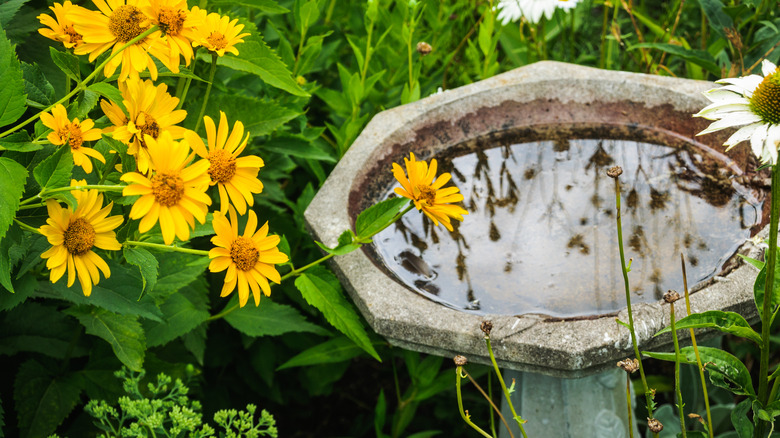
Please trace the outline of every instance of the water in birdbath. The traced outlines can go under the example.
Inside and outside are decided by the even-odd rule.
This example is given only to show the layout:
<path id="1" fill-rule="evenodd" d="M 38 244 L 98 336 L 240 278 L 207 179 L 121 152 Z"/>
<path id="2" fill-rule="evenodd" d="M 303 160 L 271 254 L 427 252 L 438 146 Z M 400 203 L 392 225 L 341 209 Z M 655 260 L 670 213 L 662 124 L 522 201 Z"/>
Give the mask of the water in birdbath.
<path id="1" fill-rule="evenodd" d="M 451 232 L 435 226 L 421 214 L 410 214 L 375 237 L 375 249 L 385 266 L 402 283 L 425 296 L 449 306 L 471 312 L 514 315 L 537 313 L 557 317 L 574 317 L 600 315 L 617 311 L 626 306 L 616 235 L 614 181 L 605 175 L 608 167 L 618 165 L 625 169 L 621 177 L 624 244 L 627 258 L 633 258 L 630 275 L 632 302 L 655 302 L 669 289 L 682 290 L 680 252 L 687 258 L 689 285 L 716 276 L 761 220 L 761 205 L 748 189 L 734 182 L 724 164 L 695 146 L 680 148 L 627 140 L 603 139 L 557 139 L 494 147 L 454 157 L 439 157 L 440 171 L 450 171 L 465 199 L 463 204 L 470 214 Z"/>

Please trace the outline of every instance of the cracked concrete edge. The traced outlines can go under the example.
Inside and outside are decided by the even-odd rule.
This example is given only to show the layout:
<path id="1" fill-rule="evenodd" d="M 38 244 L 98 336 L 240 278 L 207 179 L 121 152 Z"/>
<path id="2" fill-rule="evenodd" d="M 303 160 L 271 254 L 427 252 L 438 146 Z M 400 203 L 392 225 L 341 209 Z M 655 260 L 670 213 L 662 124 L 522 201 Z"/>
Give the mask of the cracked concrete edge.
<path id="1" fill-rule="evenodd" d="M 374 330 L 395 345 L 413 350 L 450 357 L 461 353 L 474 362 L 489 363 L 479 323 L 487 319 L 492 320 L 495 327 L 492 338 L 496 358 L 503 367 L 564 377 L 579 377 L 614 365 L 616 361 L 633 354 L 628 330 L 618 325 L 614 316 L 591 320 L 567 321 L 549 321 L 541 316 L 476 315 L 454 310 L 420 296 L 385 275 L 361 250 L 329 260 L 356 305 Z M 382 112 L 373 118 L 325 182 L 305 212 L 306 223 L 314 238 L 330 246 L 334 246 L 339 235 L 352 226 L 347 210 L 349 192 L 357 169 L 369 168 L 377 157 L 377 146 L 409 133 L 422 115 L 439 119 L 471 113 L 474 107 L 493 102 L 497 105 L 510 96 L 514 101 L 530 101 L 543 96 L 554 88 L 557 96 L 568 94 L 571 100 L 587 101 L 598 98 L 603 101 L 635 99 L 651 106 L 671 103 L 677 109 L 693 113 L 708 102 L 700 93 L 715 86 L 711 83 L 623 72 L 610 72 L 607 78 L 602 70 L 554 62 L 540 62 L 508 72 L 480 82 L 432 96 L 413 103 Z M 758 271 L 744 264 L 721 280 L 691 295 L 693 311 L 701 311 L 716 308 L 749 313 L 752 302 L 752 283 Z M 635 320 L 642 350 L 669 348 L 671 336 L 653 338 L 653 334 L 669 323 L 668 305 L 659 302 L 634 306 Z M 617 317 L 627 322 L 627 311 L 623 310 Z"/>

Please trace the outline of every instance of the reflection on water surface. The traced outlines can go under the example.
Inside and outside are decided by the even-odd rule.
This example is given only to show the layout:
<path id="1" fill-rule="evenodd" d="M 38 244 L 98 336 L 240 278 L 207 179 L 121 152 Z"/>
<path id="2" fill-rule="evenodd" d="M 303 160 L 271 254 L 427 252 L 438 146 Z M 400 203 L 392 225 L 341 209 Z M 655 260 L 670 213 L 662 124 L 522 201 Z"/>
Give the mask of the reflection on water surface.
<path id="1" fill-rule="evenodd" d="M 686 254 L 690 286 L 716 274 L 758 222 L 761 206 L 751 198 L 750 192 L 729 179 L 729 173 L 701 153 L 627 140 L 578 139 L 532 142 L 484 150 L 451 159 L 449 170 L 465 198 L 464 206 L 470 212 L 451 234 L 442 227 L 433 228 L 423 214 L 407 214 L 400 222 L 375 236 L 376 250 L 386 267 L 403 283 L 422 294 L 457 309 L 496 314 L 539 313 L 559 317 L 594 315 L 613 312 L 625 307 L 625 296 L 616 241 L 614 183 L 605 173 L 608 166 L 619 165 L 625 170 L 620 178 L 622 190 L 623 234 L 627 258 L 633 258 L 630 275 L 633 302 L 654 302 L 668 289 L 682 290 L 679 253 Z"/>

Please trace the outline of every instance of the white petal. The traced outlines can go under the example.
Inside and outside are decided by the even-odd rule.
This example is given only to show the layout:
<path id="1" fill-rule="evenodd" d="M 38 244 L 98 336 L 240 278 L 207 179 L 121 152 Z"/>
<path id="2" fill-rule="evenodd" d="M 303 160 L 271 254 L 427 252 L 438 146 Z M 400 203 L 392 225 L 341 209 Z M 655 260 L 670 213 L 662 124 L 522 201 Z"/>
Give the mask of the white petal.
<path id="1" fill-rule="evenodd" d="M 703 117 L 714 120 L 734 115 L 736 113 L 748 113 L 752 114 L 748 103 L 740 101 L 731 101 L 727 102 L 714 103 L 706 107 L 693 116 L 699 117 Z"/>
<path id="2" fill-rule="evenodd" d="M 754 154 L 758 157 L 765 161 L 767 157 L 764 150 L 765 141 L 767 134 L 768 125 L 760 125 L 754 132 L 750 139 L 751 141 L 751 148 Z"/>
<path id="3" fill-rule="evenodd" d="M 741 128 L 734 133 L 729 138 L 724 144 L 727 148 L 727 150 L 731 148 L 737 144 L 750 138 L 757 128 L 763 125 L 761 122 L 748 125 Z"/>
<path id="4" fill-rule="evenodd" d="M 759 75 L 749 75 L 749 76 L 738 78 L 725 78 L 715 82 L 717 83 L 724 84 L 730 84 L 738 87 L 746 91 L 742 93 L 749 97 L 757 87 L 763 80 L 763 77 Z"/>
<path id="5" fill-rule="evenodd" d="M 776 71 L 777 67 L 777 66 L 765 58 L 762 62 L 762 72 L 765 77 L 770 75 Z"/>
<path id="6" fill-rule="evenodd" d="M 758 122 L 761 121 L 760 116 L 752 113 L 739 113 L 733 114 L 730 117 L 721 119 L 714 122 L 706 129 L 698 134 L 696 135 L 700 135 L 735 126 Z"/>

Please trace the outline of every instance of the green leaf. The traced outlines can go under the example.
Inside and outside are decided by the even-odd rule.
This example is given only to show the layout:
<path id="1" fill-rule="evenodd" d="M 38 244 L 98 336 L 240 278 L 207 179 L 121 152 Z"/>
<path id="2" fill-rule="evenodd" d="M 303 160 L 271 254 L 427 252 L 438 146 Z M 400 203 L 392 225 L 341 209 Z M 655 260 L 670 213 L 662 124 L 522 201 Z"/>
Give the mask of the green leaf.
<path id="1" fill-rule="evenodd" d="M 268 298 L 261 299 L 260 305 L 256 307 L 250 297 L 250 302 L 244 307 L 227 314 L 224 318 L 234 328 L 247 335 L 255 337 L 262 336 L 275 336 L 291 332 L 308 332 L 320 335 L 327 335 L 328 331 L 317 325 L 308 322 L 300 312 L 291 306 L 276 303 Z M 227 306 L 231 306 L 238 301 L 235 296 Z"/>
<path id="2" fill-rule="evenodd" d="M 0 241 L 0 283 L 8 292 L 15 293 L 14 287 L 12 283 L 11 272 L 22 256 L 17 249 L 22 244 L 23 234 L 19 226 L 15 224 L 8 229 L 6 234 Z"/>
<path id="3" fill-rule="evenodd" d="M 127 110 L 124 106 L 123 99 L 120 90 L 114 86 L 106 82 L 100 82 L 89 85 L 87 89 L 117 104 L 124 110 Z"/>
<path id="4" fill-rule="evenodd" d="M 368 208 L 359 214 L 356 220 L 355 225 L 356 233 L 359 239 L 363 239 L 372 236 L 391 224 L 394 217 L 404 209 L 409 204 L 409 199 L 402 197 L 394 197 L 380 202 Z"/>
<path id="5" fill-rule="evenodd" d="M 343 255 L 351 252 L 361 247 L 363 245 L 359 243 L 353 243 L 353 236 L 352 231 L 346 230 L 339 237 L 337 246 L 333 248 L 329 248 L 320 242 L 315 241 L 316 244 L 324 251 L 331 254 L 338 255 Z"/>
<path id="6" fill-rule="evenodd" d="M 77 305 L 93 305 L 115 313 L 131 316 L 138 316 L 157 321 L 162 321 L 162 313 L 152 298 L 147 295 L 140 299 L 138 298 L 142 290 L 142 282 L 134 268 L 119 264 L 113 260 L 107 258 L 106 262 L 109 267 L 111 274 L 110 278 L 102 279 L 98 284 L 93 286 L 91 295 L 86 298 L 83 294 L 78 280 L 69 288 L 64 278 L 48 287 L 54 292 L 51 296 L 67 300 Z"/>
<path id="7" fill-rule="evenodd" d="M 199 287 L 187 287 L 172 295 L 160 306 L 163 316 L 163 322 L 142 321 L 142 325 L 146 334 L 147 346 L 152 347 L 164 345 L 173 340 L 190 332 L 210 317 L 208 310 L 208 290 L 202 277 L 194 284 Z"/>
<path id="8" fill-rule="evenodd" d="M 43 108 L 51 105 L 56 101 L 54 88 L 45 77 L 36 64 L 28 64 L 22 61 L 21 65 L 23 73 L 24 83 L 28 101 L 36 103 L 38 107 Z"/>
<path id="9" fill-rule="evenodd" d="M 235 70 L 253 74 L 257 76 L 267 84 L 285 91 L 296 96 L 309 97 L 308 93 L 301 88 L 293 78 L 291 73 L 281 59 L 265 42 L 260 33 L 253 24 L 241 18 L 240 23 L 245 25 L 244 32 L 250 32 L 250 36 L 244 38 L 244 42 L 239 47 L 240 56 L 223 56 L 218 58 L 217 64 Z"/>
<path id="10" fill-rule="evenodd" d="M 275 138 L 262 146 L 263 149 L 285 155 L 296 156 L 302 158 L 336 163 L 337 159 L 330 151 L 326 151 L 314 145 L 313 143 L 303 139 L 295 137 L 286 136 Z"/>
<path id="11" fill-rule="evenodd" d="M 644 48 L 651 48 L 663 51 L 672 55 L 674 55 L 699 66 L 705 69 L 714 75 L 721 76 L 721 70 L 713 56 L 705 50 L 687 49 L 679 45 L 664 43 L 640 43 L 635 45 L 630 46 L 629 50 Z"/>
<path id="12" fill-rule="evenodd" d="M 305 350 L 295 356 L 277 368 L 279 370 L 289 368 L 347 361 L 361 354 L 363 350 L 347 337 L 339 336 Z"/>
<path id="13" fill-rule="evenodd" d="M 370 355 L 379 361 L 382 361 L 374 348 L 361 322 L 360 318 L 352 306 L 343 295 L 338 281 L 330 272 L 323 268 L 315 267 L 300 275 L 295 281 L 296 286 L 306 301 L 321 311 L 330 324 L 343 333 Z"/>
<path id="14" fill-rule="evenodd" d="M 0 150 L 9 150 L 21 152 L 28 152 L 43 149 L 42 145 L 33 143 L 29 135 L 26 131 L 19 131 L 2 138 L 0 138 Z"/>
<path id="15" fill-rule="evenodd" d="M 299 116 L 301 112 L 284 107 L 271 100 L 266 100 L 243 96 L 219 94 L 212 97 L 209 101 L 209 114 L 217 118 L 220 110 L 224 111 L 229 121 L 241 120 L 247 133 L 256 136 L 268 135 L 289 121 Z"/>
<path id="16" fill-rule="evenodd" d="M 754 283 L 754 298 L 757 310 L 758 310 L 758 315 L 763 318 L 763 308 L 764 292 L 766 284 L 766 272 L 767 268 L 765 265 L 760 271 L 757 276 Z M 775 277 L 773 289 L 773 295 L 770 304 L 771 309 L 775 309 L 780 303 L 780 259 L 779 257 L 775 265 Z"/>
<path id="17" fill-rule="evenodd" d="M 71 104 L 67 109 L 68 117 L 72 119 L 75 118 L 82 120 L 87 117 L 88 113 L 96 106 L 100 95 L 96 92 L 95 92 L 88 89 L 78 94 L 78 98 L 74 101 Z"/>
<path id="18" fill-rule="evenodd" d="M 207 324 L 204 323 L 187 333 L 183 337 L 183 342 L 186 349 L 193 355 L 200 365 L 203 365 L 205 356 L 207 331 L 206 330 Z"/>
<path id="19" fill-rule="evenodd" d="M 58 367 L 52 364 L 44 365 L 34 359 L 30 359 L 21 365 L 15 379 L 14 388 L 14 397 L 19 420 L 19 426 L 20 436 L 33 438 L 49 436 L 54 431 L 70 413 L 80 400 L 81 391 L 78 376 L 68 373 L 63 375 L 57 372 Z"/>
<path id="20" fill-rule="evenodd" d="M 4 157 L 0 157 L 0 187 L 3 187 L 0 191 L 0 239 L 3 239 L 12 222 L 16 215 L 27 177 L 27 171 L 23 166 L 12 160 Z"/>
<path id="21" fill-rule="evenodd" d="M 213 6 L 230 7 L 239 6 L 253 9 L 257 9 L 267 14 L 283 14 L 289 12 L 289 10 L 281 6 L 274 0 L 210 0 L 209 4 Z"/>
<path id="22" fill-rule="evenodd" d="M 127 246 L 123 246 L 123 254 L 127 262 L 139 268 L 141 275 L 143 285 L 142 290 L 145 292 L 153 290 L 157 281 L 158 271 L 158 261 L 150 252 L 142 248 Z"/>
<path id="23" fill-rule="evenodd" d="M 728 40 L 725 29 L 729 29 L 734 27 L 733 21 L 729 15 L 725 13 L 723 3 L 719 0 L 699 0 L 702 9 L 707 18 L 711 28 L 722 38 Z"/>
<path id="24" fill-rule="evenodd" d="M 82 347 L 72 347 L 73 337 L 80 328 L 72 319 L 61 313 L 57 307 L 44 305 L 36 302 L 30 302 L 2 314 L 2 325 L 3 329 L 0 333 L 0 354 L 11 356 L 21 352 L 34 352 L 50 356 L 59 359 L 63 359 L 70 355 L 70 357 L 77 357 L 86 353 Z"/>
<path id="25" fill-rule="evenodd" d="M 80 82 L 80 68 L 78 56 L 71 54 L 73 53 L 59 51 L 53 47 L 49 47 L 51 57 L 53 61 L 67 77 L 77 82 Z"/>
<path id="26" fill-rule="evenodd" d="M 159 264 L 159 269 L 157 283 L 154 290 L 151 294 L 156 301 L 163 302 L 172 294 L 191 283 L 203 274 L 210 261 L 207 257 L 175 252 L 160 253 L 159 257 L 163 257 L 165 262 Z"/>
<path id="27" fill-rule="evenodd" d="M 21 67 L 16 55 L 15 50 L 8 39 L 4 30 L 0 27 L 0 85 L 0 123 L 0 127 L 10 124 L 18 120 L 22 116 L 26 109 L 26 96 Z"/>
<path id="28" fill-rule="evenodd" d="M 746 399 L 741 402 L 732 410 L 730 415 L 732 423 L 739 437 L 740 438 L 753 438 L 753 424 L 747 415 L 751 409 L 752 403 L 751 399 Z"/>
<path id="29" fill-rule="evenodd" d="M 693 314 L 683 318 L 675 324 L 677 330 L 697 328 L 715 328 L 725 333 L 731 334 L 748 339 L 761 346 L 761 335 L 753 330 L 748 322 L 739 313 L 714 310 Z M 667 327 L 655 334 L 655 336 L 665 333 L 671 332 L 671 327 Z"/>
<path id="30" fill-rule="evenodd" d="M 699 354 L 702 362 L 707 364 L 705 368 L 708 372 L 711 382 L 715 385 L 728 390 L 737 395 L 745 395 L 754 398 L 756 397 L 751 378 L 746 366 L 737 358 L 728 352 L 712 347 L 698 346 Z M 680 349 L 680 363 L 697 364 L 696 355 L 692 346 Z M 675 362 L 675 353 L 642 352 L 643 354 L 656 359 Z"/>
<path id="31" fill-rule="evenodd" d="M 5 0 L 0 6 L 0 28 L 7 29 L 13 18 L 21 7 L 23 5 L 30 0 Z"/>
<path id="32" fill-rule="evenodd" d="M 33 171 L 33 176 L 38 183 L 42 191 L 45 190 L 69 186 L 74 165 L 70 147 L 64 146 L 58 148 L 55 152 L 41 162 Z"/>
<path id="33" fill-rule="evenodd" d="M 134 371 L 141 371 L 146 348 L 144 332 L 136 316 L 120 315 L 100 308 L 88 306 L 66 308 L 65 313 L 75 317 L 85 327 L 86 333 L 102 338 L 111 345 L 115 355 L 125 366 Z"/>
<path id="34" fill-rule="evenodd" d="M 383 438 L 387 436 L 382 433 L 386 421 L 387 407 L 386 399 L 384 394 L 384 390 L 380 388 L 380 393 L 378 397 L 376 405 L 375 404 L 374 421 L 375 433 L 377 438 Z"/>
<path id="35" fill-rule="evenodd" d="M 737 254 L 737 255 L 751 265 L 760 270 L 764 267 L 765 263 L 764 261 L 759 260 L 749 257 L 745 256 L 741 254 Z"/>

